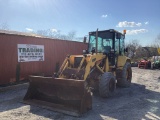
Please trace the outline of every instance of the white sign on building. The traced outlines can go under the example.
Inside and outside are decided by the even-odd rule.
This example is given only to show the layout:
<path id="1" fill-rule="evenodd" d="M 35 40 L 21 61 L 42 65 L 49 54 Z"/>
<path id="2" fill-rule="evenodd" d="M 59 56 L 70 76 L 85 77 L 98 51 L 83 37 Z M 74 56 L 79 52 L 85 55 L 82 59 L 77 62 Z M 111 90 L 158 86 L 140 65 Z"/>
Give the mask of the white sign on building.
<path id="1" fill-rule="evenodd" d="M 44 61 L 44 45 L 38 45 L 24 44 L 19 44 L 17 45 L 18 49 L 18 62 L 23 62 L 38 61 Z"/>

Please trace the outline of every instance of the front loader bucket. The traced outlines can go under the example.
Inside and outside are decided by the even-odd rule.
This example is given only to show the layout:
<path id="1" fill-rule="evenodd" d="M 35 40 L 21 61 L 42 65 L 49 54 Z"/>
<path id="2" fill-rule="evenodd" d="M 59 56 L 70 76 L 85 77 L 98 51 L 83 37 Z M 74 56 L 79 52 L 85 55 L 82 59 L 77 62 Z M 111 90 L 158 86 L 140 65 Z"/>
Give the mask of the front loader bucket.
<path id="1" fill-rule="evenodd" d="M 66 79 L 62 78 L 43 77 L 41 76 L 30 76 L 30 84 L 27 92 L 24 98 L 24 103 L 35 105 L 52 110 L 75 116 L 79 116 L 83 113 L 87 112 L 88 110 L 92 108 L 92 99 L 90 91 L 85 87 L 85 81 L 83 80 Z"/>

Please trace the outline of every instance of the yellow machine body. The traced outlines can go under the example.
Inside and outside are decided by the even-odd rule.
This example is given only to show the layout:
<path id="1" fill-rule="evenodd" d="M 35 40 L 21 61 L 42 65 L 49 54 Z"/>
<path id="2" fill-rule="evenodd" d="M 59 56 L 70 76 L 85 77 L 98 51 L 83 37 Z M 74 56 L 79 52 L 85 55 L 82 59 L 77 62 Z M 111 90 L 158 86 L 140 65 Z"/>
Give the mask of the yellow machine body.
<path id="1" fill-rule="evenodd" d="M 71 55 L 67 56 L 59 69 L 59 71 L 52 76 L 48 77 L 42 76 L 30 76 L 30 84 L 27 92 L 24 98 L 24 103 L 36 105 L 49 109 L 67 114 L 75 116 L 79 116 L 92 108 L 92 100 L 91 89 L 97 90 L 99 89 L 101 96 L 105 97 L 115 89 L 116 79 L 120 79 L 124 77 L 121 74 L 126 64 L 130 63 L 130 59 L 125 56 L 119 52 L 117 55 L 115 52 L 114 43 L 114 39 L 112 43 L 113 48 L 107 49 L 111 46 L 101 49 L 107 51 L 96 51 L 93 46 L 91 52 L 86 52 L 82 55 Z M 103 89 L 100 87 L 103 86 L 103 81 L 107 85 L 103 93 Z M 96 33 L 95 37 L 98 42 L 99 37 L 97 32 L 93 32 L 92 34 Z M 104 39 L 106 42 L 110 43 L 111 40 L 109 38 L 108 41 Z M 117 33 L 117 31 L 111 31 L 111 33 Z M 94 42 L 98 45 L 95 46 L 99 47 L 97 42 L 96 42 Z M 104 31 L 108 34 L 109 31 Z M 108 78 L 111 81 L 107 81 Z M 109 87 L 111 86 L 111 88 L 106 88 Z M 130 68 L 128 71 L 130 72 Z"/>

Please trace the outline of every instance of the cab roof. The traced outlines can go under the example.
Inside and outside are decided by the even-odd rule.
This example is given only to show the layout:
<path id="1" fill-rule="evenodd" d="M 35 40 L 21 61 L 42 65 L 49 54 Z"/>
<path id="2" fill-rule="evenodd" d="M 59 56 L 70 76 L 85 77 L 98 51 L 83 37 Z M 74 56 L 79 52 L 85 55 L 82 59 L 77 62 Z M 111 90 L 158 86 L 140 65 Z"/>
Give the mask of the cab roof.
<path id="1" fill-rule="evenodd" d="M 97 32 L 111 32 L 114 33 L 112 32 L 117 33 L 124 35 L 124 34 L 120 32 L 113 29 L 108 29 L 110 30 L 101 30 Z M 95 32 L 97 31 L 93 31 L 89 32 L 89 34 L 97 33 Z"/>

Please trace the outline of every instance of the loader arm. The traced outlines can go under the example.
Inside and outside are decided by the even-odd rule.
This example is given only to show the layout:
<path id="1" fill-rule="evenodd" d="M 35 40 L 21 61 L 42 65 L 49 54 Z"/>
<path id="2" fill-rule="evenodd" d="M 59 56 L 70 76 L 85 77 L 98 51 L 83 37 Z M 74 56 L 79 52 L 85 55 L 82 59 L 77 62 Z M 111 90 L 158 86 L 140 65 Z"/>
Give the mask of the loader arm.
<path id="1" fill-rule="evenodd" d="M 93 69 L 97 69 L 102 73 L 103 73 L 108 69 L 104 67 L 110 66 L 105 61 L 106 66 L 100 67 L 99 65 L 105 58 L 106 60 L 106 55 L 100 54 L 92 54 L 94 55 L 88 54 L 84 54 L 86 55 L 80 56 L 74 55 L 66 57 L 66 58 L 63 63 L 61 67 L 59 72 L 58 73 L 58 78 L 63 78 L 72 79 L 83 80 L 85 81 L 89 75 L 93 70 Z M 74 65 L 76 61 L 75 59 L 77 58 L 78 56 L 80 60 L 81 59 L 79 62 L 79 63 L 78 67 L 74 67 L 76 66 Z"/>
<path id="2" fill-rule="evenodd" d="M 106 56 L 102 54 L 93 54 L 95 55 L 90 55 L 90 58 L 85 69 L 84 79 L 85 81 L 90 73 L 91 71 L 92 73 L 91 69 L 94 67 L 98 69 L 101 73 L 104 73 L 104 70 L 98 66 L 100 63 Z"/>

